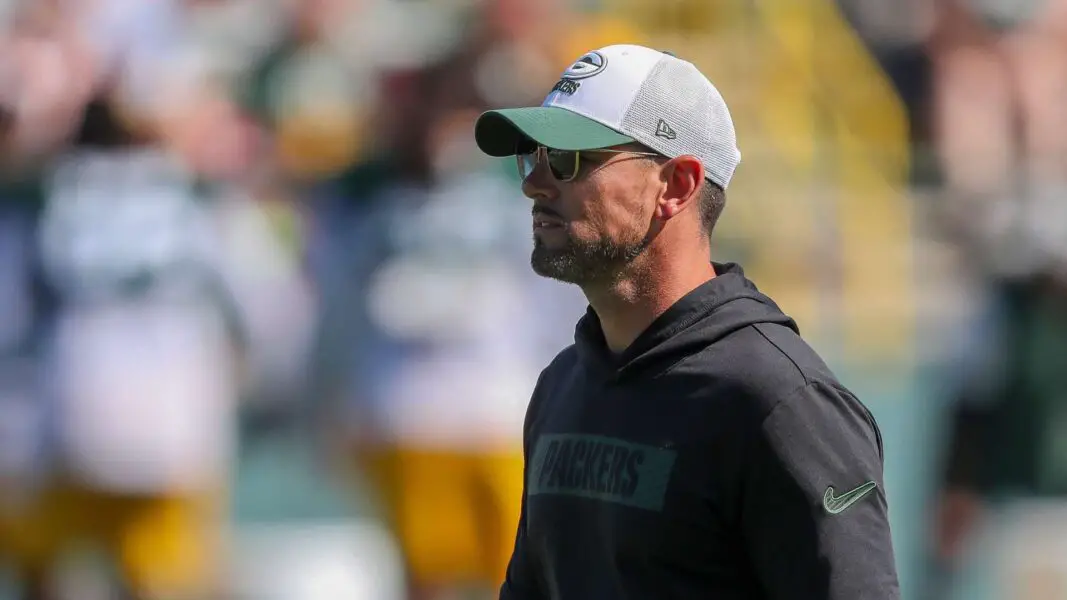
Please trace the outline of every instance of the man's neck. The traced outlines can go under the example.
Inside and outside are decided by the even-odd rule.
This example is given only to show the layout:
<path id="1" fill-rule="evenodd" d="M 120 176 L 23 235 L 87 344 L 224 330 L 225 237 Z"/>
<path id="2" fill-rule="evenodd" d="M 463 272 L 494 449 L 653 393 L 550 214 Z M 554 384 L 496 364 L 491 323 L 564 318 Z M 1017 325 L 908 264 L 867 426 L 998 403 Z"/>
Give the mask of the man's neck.
<path id="1" fill-rule="evenodd" d="M 649 264 L 635 265 L 631 272 L 626 273 L 609 284 L 584 286 L 583 290 L 591 306 L 598 316 L 608 348 L 614 353 L 619 354 L 627 348 L 661 315 L 688 293 L 715 277 L 715 272 L 710 260 L 702 261 L 655 260 L 650 256 Z"/>

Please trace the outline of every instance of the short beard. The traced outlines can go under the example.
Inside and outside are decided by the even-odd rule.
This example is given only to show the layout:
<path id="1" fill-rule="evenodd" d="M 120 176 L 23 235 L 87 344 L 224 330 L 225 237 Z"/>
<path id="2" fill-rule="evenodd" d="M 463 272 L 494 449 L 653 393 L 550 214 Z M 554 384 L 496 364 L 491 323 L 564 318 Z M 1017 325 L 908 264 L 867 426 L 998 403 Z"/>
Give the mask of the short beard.
<path id="1" fill-rule="evenodd" d="M 570 240 L 566 247 L 558 249 L 548 249 L 535 235 L 534 248 L 531 255 L 531 266 L 534 272 L 540 276 L 568 283 L 580 285 L 596 282 L 611 281 L 619 275 L 623 267 L 635 260 L 647 247 L 649 240 L 643 239 L 636 242 L 620 243 L 602 239 L 594 242 L 577 242 Z"/>

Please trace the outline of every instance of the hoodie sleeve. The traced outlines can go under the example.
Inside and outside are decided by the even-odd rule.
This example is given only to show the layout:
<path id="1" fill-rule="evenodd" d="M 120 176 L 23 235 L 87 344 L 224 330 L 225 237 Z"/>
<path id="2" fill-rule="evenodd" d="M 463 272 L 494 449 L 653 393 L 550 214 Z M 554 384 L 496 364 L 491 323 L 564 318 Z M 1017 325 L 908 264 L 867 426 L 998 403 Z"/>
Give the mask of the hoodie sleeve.
<path id="1" fill-rule="evenodd" d="M 539 576 L 534 562 L 535 558 L 529 544 L 527 533 L 527 523 L 526 480 L 530 455 L 529 448 L 538 405 L 537 399 L 546 375 L 543 371 L 537 383 L 528 407 L 524 425 L 523 440 L 524 465 L 523 474 L 523 490 L 520 516 L 515 538 L 514 549 L 506 571 L 505 580 L 500 588 L 499 600 L 547 600 L 548 596 L 541 589 Z"/>
<path id="2" fill-rule="evenodd" d="M 883 458 L 880 434 L 872 416 L 853 395 L 833 386 L 811 382 L 777 404 L 763 421 L 751 444 L 743 475 L 741 523 L 746 549 L 767 598 L 778 600 L 895 600 L 900 597 L 882 476 Z"/>

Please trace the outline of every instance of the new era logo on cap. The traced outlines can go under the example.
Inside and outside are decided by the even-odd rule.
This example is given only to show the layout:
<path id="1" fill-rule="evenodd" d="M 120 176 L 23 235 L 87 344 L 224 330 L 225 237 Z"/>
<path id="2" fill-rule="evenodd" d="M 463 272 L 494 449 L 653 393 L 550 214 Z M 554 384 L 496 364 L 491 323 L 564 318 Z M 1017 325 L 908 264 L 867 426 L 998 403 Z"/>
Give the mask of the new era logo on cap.
<path id="1" fill-rule="evenodd" d="M 723 187 L 727 187 L 740 160 L 734 126 L 726 103 L 714 85 L 692 64 L 668 53 L 636 45 L 613 45 L 583 54 L 564 70 L 559 81 L 547 95 L 541 106 L 490 111 L 480 118 L 475 131 L 476 138 L 483 151 L 494 156 L 512 155 L 525 139 L 554 148 L 573 150 L 592 149 L 638 142 L 666 156 L 694 155 L 703 162 L 708 179 Z"/>
<path id="2" fill-rule="evenodd" d="M 657 124 L 656 133 L 657 136 L 672 140 L 676 139 L 677 135 L 675 131 L 662 119 L 660 119 Z"/>

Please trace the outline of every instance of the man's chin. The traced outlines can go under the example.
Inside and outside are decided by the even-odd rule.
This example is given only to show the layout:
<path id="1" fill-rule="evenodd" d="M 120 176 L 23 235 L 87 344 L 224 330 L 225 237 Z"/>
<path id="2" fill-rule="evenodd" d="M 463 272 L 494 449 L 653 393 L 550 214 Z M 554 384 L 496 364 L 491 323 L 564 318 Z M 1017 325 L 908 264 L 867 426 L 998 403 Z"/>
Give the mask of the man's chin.
<path id="1" fill-rule="evenodd" d="M 643 251 L 644 244 L 636 244 L 629 246 L 611 246 L 607 244 L 585 246 L 571 243 L 559 248 L 553 248 L 546 245 L 543 240 L 536 240 L 531 256 L 531 266 L 534 272 L 540 276 L 571 284 L 584 285 L 612 279 Z"/>
<path id="2" fill-rule="evenodd" d="M 574 256 L 566 252 L 560 251 L 555 251 L 542 247 L 536 247 L 531 256 L 531 268 L 537 275 L 567 283 L 579 284 L 583 279 Z"/>

